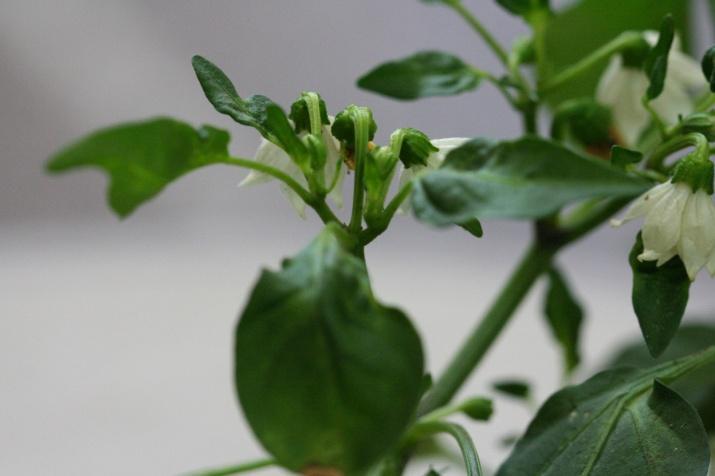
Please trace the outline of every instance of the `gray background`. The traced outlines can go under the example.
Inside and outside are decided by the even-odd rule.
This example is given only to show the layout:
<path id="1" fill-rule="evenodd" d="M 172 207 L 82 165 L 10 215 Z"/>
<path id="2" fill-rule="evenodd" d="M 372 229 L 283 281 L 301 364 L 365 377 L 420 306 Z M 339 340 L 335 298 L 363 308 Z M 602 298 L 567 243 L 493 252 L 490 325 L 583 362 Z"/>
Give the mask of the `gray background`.
<path id="1" fill-rule="evenodd" d="M 105 179 L 94 170 L 51 179 L 42 174 L 42 162 L 60 146 L 90 130 L 119 121 L 164 114 L 231 129 L 235 154 L 251 156 L 259 139 L 254 132 L 234 125 L 210 109 L 189 67 L 191 54 L 202 53 L 224 68 L 244 94 L 262 93 L 287 106 L 302 89 L 321 91 L 333 113 L 352 102 L 373 106 L 383 140 L 398 126 L 418 127 L 433 137 L 482 135 L 503 138 L 518 134 L 518 121 L 489 86 L 457 98 L 398 104 L 355 89 L 354 79 L 379 62 L 427 48 L 451 50 L 482 68 L 498 71 L 495 59 L 447 9 L 424 7 L 414 0 L 190 1 L 62 1 L 3 0 L 0 4 L 0 446 L 0 475 L 173 474 L 262 456 L 233 399 L 230 358 L 232 327 L 259 269 L 301 249 L 321 227 L 316 219 L 299 220 L 273 185 L 237 190 L 243 171 L 216 166 L 186 176 L 122 223 L 108 212 L 103 201 Z M 404 216 L 367 251 L 376 292 L 384 301 L 402 306 L 413 317 L 424 338 L 432 371 L 438 372 L 496 292 L 528 241 L 529 227 L 519 223 L 486 223 L 486 238 L 477 242 L 462 232 L 431 230 Z M 629 271 L 625 261 L 636 225 L 617 230 L 606 228 L 566 251 L 561 260 L 590 313 L 584 329 L 585 368 L 579 378 L 588 375 L 615 347 L 639 333 L 629 305 Z M 527 377 L 535 384 L 539 401 L 560 384 L 560 359 L 540 316 L 542 286 L 537 286 L 462 395 L 489 394 L 489 384 L 498 376 Z M 498 400 L 492 424 L 469 426 L 488 467 L 506 456 L 497 439 L 523 429 L 531 411 L 508 400 Z M 504 43 L 525 32 L 525 27 L 484 0 L 468 1 Z M 704 274 L 694 287 L 690 308 L 695 316 L 713 311 L 712 282 Z M 410 473 L 423 474 L 426 464 L 416 464 Z M 702 33 L 701 43 L 713 40 Z"/>

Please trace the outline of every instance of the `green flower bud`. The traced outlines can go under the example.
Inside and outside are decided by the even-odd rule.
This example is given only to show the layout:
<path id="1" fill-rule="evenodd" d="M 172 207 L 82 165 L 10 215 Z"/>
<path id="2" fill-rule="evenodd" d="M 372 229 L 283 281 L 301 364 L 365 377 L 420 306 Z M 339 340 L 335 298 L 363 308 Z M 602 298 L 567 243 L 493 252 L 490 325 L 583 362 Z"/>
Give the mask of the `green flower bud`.
<path id="1" fill-rule="evenodd" d="M 439 149 L 433 145 L 425 134 L 418 130 L 410 128 L 403 128 L 395 131 L 391 136 L 391 143 L 393 146 L 393 150 L 399 150 L 399 158 L 407 169 L 418 164 L 423 166 L 427 165 L 427 160 L 431 153 L 439 151 Z"/>
<path id="2" fill-rule="evenodd" d="M 311 169 L 314 171 L 321 171 L 326 164 L 327 156 L 327 149 L 322 137 L 311 134 L 307 134 L 302 140 L 309 153 Z"/>
<path id="3" fill-rule="evenodd" d="M 559 139 L 571 138 L 586 147 L 609 147 L 612 142 L 611 135 L 612 119 L 610 109 L 589 98 L 582 98 L 564 102 L 555 112 L 551 130 L 552 137 Z"/>
<path id="4" fill-rule="evenodd" d="M 326 104 L 319 94 L 314 92 L 303 92 L 299 98 L 291 106 L 289 117 L 293 121 L 296 132 L 300 133 L 305 131 L 314 133 L 318 132 L 311 129 L 311 113 L 315 115 L 314 120 L 322 125 L 328 125 L 329 121 Z"/>
<path id="5" fill-rule="evenodd" d="M 355 146 L 355 115 L 361 110 L 367 111 L 369 118 L 368 140 L 372 140 L 377 130 L 377 126 L 372 116 L 371 110 L 367 108 L 362 108 L 355 105 L 350 105 L 337 115 L 334 121 L 331 129 L 332 135 L 342 143 L 344 147 L 350 150 L 354 150 Z"/>

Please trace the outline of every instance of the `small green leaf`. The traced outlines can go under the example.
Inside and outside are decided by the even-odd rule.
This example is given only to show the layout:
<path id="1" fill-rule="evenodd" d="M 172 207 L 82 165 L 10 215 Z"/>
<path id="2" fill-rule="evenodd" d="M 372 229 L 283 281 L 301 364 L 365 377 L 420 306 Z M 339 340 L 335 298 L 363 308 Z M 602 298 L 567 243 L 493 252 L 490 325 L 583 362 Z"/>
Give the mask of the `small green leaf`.
<path id="1" fill-rule="evenodd" d="M 605 371 L 579 385 L 565 388 L 552 395 L 541 408 L 497 474 L 503 476 L 540 474 L 546 476 L 577 475 L 609 476 L 655 475 L 702 476 L 708 473 L 709 451 L 707 436 L 697 413 L 691 405 L 665 385 L 714 358 L 715 346 L 705 352 L 645 370 L 623 368 Z"/>
<path id="2" fill-rule="evenodd" d="M 483 237 L 484 232 L 481 223 L 478 219 L 474 218 L 462 223 L 458 225 L 477 239 Z"/>
<path id="3" fill-rule="evenodd" d="M 705 349 L 715 343 L 715 326 L 704 322 L 687 324 L 680 327 L 667 350 L 657 360 L 652 357 L 642 339 L 630 343 L 616 353 L 608 367 L 627 365 L 644 368 L 688 355 Z M 711 435 L 715 434 L 715 362 L 688 374 L 674 383 L 673 388 L 696 407 L 707 430 Z"/>
<path id="4" fill-rule="evenodd" d="M 565 278 L 558 269 L 552 268 L 549 272 L 549 286 L 547 291 L 544 309 L 544 313 L 552 333 L 562 348 L 566 371 L 570 373 L 580 364 L 579 345 L 579 336 L 583 318 L 583 309 L 572 293 Z"/>
<path id="5" fill-rule="evenodd" d="M 711 92 L 715 93 L 715 45 L 707 51 L 703 57 L 702 62 L 702 69 L 706 79 L 710 86 Z"/>
<path id="6" fill-rule="evenodd" d="M 498 392 L 519 399 L 530 399 L 531 391 L 529 383 L 522 380 L 508 379 L 510 380 L 503 380 L 493 383 L 493 389 Z"/>
<path id="7" fill-rule="evenodd" d="M 454 95 L 475 89 L 480 84 L 480 78 L 471 67 L 455 56 L 447 53 L 432 51 L 418 53 L 400 60 L 385 63 L 377 67 L 359 79 L 357 84 L 361 88 L 396 99 L 409 100 L 433 96 L 443 96 Z"/>
<path id="8" fill-rule="evenodd" d="M 441 168 L 423 175 L 413 182 L 412 204 L 418 218 L 433 225 L 440 226 L 464 222 L 472 218 L 510 218 L 531 219 L 546 216 L 573 202 L 594 197 L 631 197 L 643 192 L 651 185 L 642 179 L 631 176 L 601 161 L 580 155 L 556 143 L 532 137 L 510 142 L 504 142 L 494 147 L 484 146 L 484 141 L 472 141 L 451 152 Z"/>
<path id="9" fill-rule="evenodd" d="M 419 337 L 405 315 L 397 309 L 383 306 L 372 295 L 364 263 L 346 251 L 350 239 L 340 227 L 331 225 L 295 258 L 286 261 L 279 272 L 264 271 L 251 294 L 237 327 L 235 343 L 235 379 L 241 404 L 250 426 L 265 448 L 286 468 L 298 472 L 309 466 L 334 468 L 346 474 L 358 473 L 374 463 L 397 443 L 412 418 L 423 387 L 423 356 Z"/>
<path id="10" fill-rule="evenodd" d="M 669 53 L 673 43 L 675 35 L 675 23 L 672 15 L 666 15 L 661 23 L 658 42 L 652 49 L 645 62 L 644 68 L 650 80 L 650 84 L 646 94 L 649 100 L 657 99 L 663 91 L 667 74 Z"/>
<path id="11" fill-rule="evenodd" d="M 643 154 L 638 151 L 627 149 L 618 145 L 614 145 L 611 149 L 611 163 L 616 167 L 625 170 L 628 165 L 637 164 L 643 159 Z"/>
<path id="12" fill-rule="evenodd" d="M 100 130 L 72 144 L 51 157 L 47 164 L 47 170 L 53 174 L 84 167 L 95 167 L 103 169 L 109 176 L 108 202 L 113 210 L 122 218 L 132 213 L 138 206 L 156 196 L 166 185 L 196 168 L 219 162 L 228 157 L 229 136 L 227 132 L 208 126 L 203 126 L 197 130 L 185 123 L 167 118 L 160 118 L 141 122 L 127 123 Z"/>
<path id="13" fill-rule="evenodd" d="M 668 346 L 678 329 L 687 305 L 691 283 L 685 267 L 680 258 L 676 256 L 661 266 L 657 266 L 655 261 L 640 261 L 637 257 L 643 252 L 643 243 L 640 233 L 630 254 L 629 260 L 633 273 L 632 303 L 645 341 L 652 355 L 656 357 L 663 353 Z"/>
<path id="14" fill-rule="evenodd" d="M 233 84 L 223 71 L 210 61 L 196 54 L 192 59 L 193 68 L 201 86 L 207 98 L 218 112 L 228 115 L 237 122 L 257 129 L 264 137 L 269 138 L 269 132 L 266 126 L 267 105 L 274 103 L 268 98 L 260 95 L 256 95 L 244 100 L 238 94 Z"/>

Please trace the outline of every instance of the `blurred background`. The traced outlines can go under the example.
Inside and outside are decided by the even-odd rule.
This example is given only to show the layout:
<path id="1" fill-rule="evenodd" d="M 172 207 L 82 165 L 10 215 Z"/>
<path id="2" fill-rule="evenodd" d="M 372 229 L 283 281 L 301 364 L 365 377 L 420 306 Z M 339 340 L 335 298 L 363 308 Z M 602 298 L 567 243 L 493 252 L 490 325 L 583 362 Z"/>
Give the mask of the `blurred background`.
<path id="1" fill-rule="evenodd" d="M 295 215 L 274 184 L 239 190 L 236 186 L 246 172 L 217 165 L 195 172 L 175 183 L 125 221 L 119 221 L 104 205 L 105 177 L 93 170 L 51 179 L 43 173 L 43 163 L 53 151 L 89 131 L 115 122 L 164 115 L 230 129 L 234 154 L 251 157 L 260 138 L 215 112 L 205 99 L 191 70 L 190 57 L 198 52 L 222 66 L 243 94 L 263 93 L 287 107 L 303 89 L 320 91 L 333 114 L 352 102 L 371 106 L 379 125 L 378 140 L 384 141 L 396 127 L 417 127 L 433 138 L 452 136 L 509 138 L 519 134 L 519 120 L 487 84 L 471 95 L 409 103 L 394 102 L 357 90 L 354 79 L 378 63 L 423 49 L 450 50 L 483 69 L 500 71 L 494 57 L 450 11 L 409 0 L 319 1 L 214 0 L 210 2 L 179 0 L 66 0 L 62 2 L 3 0 L 0 5 L 0 422 L 0 474 L 27 475 L 167 475 L 264 456 L 235 403 L 231 379 L 231 340 L 236 318 L 259 271 L 302 248 L 321 227 L 315 217 L 303 222 Z M 434 230 L 402 215 L 366 252 L 376 293 L 383 301 L 403 307 L 414 320 L 425 341 L 431 372 L 438 373 L 497 291 L 528 242 L 530 230 L 523 222 L 488 222 L 479 242 L 460 230 Z M 560 259 L 588 313 L 583 332 L 584 365 L 576 380 L 589 376 L 619 346 L 640 333 L 630 306 L 630 271 L 625 261 L 638 225 L 615 230 L 606 227 L 566 251 Z M 536 287 L 461 396 L 490 395 L 491 382 L 500 377 L 526 378 L 533 383 L 539 403 L 561 384 L 561 358 L 541 315 L 543 285 Z M 499 439 L 522 432 L 530 417 L 529 408 L 500 398 L 490 425 L 469 424 L 486 466 L 495 467 L 508 453 Z M 488 1 L 467 1 L 505 45 L 527 29 Z M 693 287 L 689 315 L 713 317 L 712 282 L 704 274 Z M 713 40 L 702 0 L 697 31 L 699 53 Z M 412 469 L 422 475 L 427 464 Z"/>

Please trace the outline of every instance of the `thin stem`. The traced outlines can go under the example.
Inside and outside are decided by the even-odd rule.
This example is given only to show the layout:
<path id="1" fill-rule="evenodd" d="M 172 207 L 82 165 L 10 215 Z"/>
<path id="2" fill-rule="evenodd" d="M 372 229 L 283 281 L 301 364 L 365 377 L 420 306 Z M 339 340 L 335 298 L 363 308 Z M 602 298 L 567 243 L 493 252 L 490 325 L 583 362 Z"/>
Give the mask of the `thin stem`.
<path id="1" fill-rule="evenodd" d="M 264 459 L 223 468 L 211 470 L 200 471 L 192 474 L 192 476 L 228 476 L 236 474 L 243 473 L 276 465 L 276 461 L 272 459 Z"/>
<path id="2" fill-rule="evenodd" d="M 364 179 L 365 163 L 367 158 L 369 135 L 369 125 L 370 119 L 368 110 L 363 109 L 358 109 L 353 119 L 355 130 L 355 165 L 354 188 L 351 218 L 349 224 L 349 231 L 357 236 L 362 226 L 365 187 L 364 186 Z"/>
<path id="3" fill-rule="evenodd" d="M 475 76 L 481 79 L 485 79 L 495 86 L 502 95 L 513 108 L 519 110 L 520 106 L 517 100 L 511 93 L 502 81 L 491 73 L 488 72 L 475 67 L 471 67 L 472 70 Z"/>
<path id="4" fill-rule="evenodd" d="M 709 149 L 709 144 L 707 138 L 701 133 L 695 132 L 679 136 L 667 141 L 659 146 L 648 159 L 647 166 L 648 169 L 662 170 L 664 161 L 668 156 L 685 148 L 690 147 L 695 147 L 698 153 L 705 155 Z"/>
<path id="5" fill-rule="evenodd" d="M 421 403 L 418 411 L 418 415 L 424 415 L 448 403 L 480 362 L 505 326 L 514 312 L 539 276 L 548 269 L 556 250 L 543 247 L 535 244 L 528 250 L 485 316 L 452 359 L 446 370 L 435 383 L 432 389 Z"/>
<path id="6" fill-rule="evenodd" d="M 367 245 L 386 230 L 400 206 L 412 191 L 412 183 L 409 182 L 404 185 L 392 199 L 384 210 L 377 225 L 370 226 L 360 234 L 360 241 L 363 245 Z"/>
<path id="7" fill-rule="evenodd" d="M 642 99 L 642 103 L 644 107 L 648 112 L 657 128 L 663 141 L 668 135 L 667 126 L 664 119 L 660 115 L 653 107 L 650 100 L 646 95 Z"/>
<path id="8" fill-rule="evenodd" d="M 456 424 L 442 421 L 425 421 L 416 423 L 410 430 L 407 436 L 408 444 L 430 435 L 442 433 L 448 434 L 454 438 L 459 446 L 464 460 L 466 472 L 468 476 L 483 476 L 483 471 L 477 450 L 470 436 L 462 426 Z"/>
<path id="9" fill-rule="evenodd" d="M 541 95 L 545 95 L 560 87 L 564 84 L 578 77 L 614 54 L 644 41 L 641 34 L 636 32 L 625 32 L 579 61 L 540 85 L 539 92 Z"/>
<path id="10" fill-rule="evenodd" d="M 508 67 L 508 54 L 496 40 L 493 36 L 469 10 L 462 4 L 461 0 L 454 0 L 446 2 L 446 4 L 462 17 L 485 42 L 504 65 Z"/>
<path id="11" fill-rule="evenodd" d="M 326 204 L 324 199 L 318 198 L 302 186 L 294 179 L 284 172 L 271 166 L 250 159 L 231 157 L 220 159 L 221 163 L 242 167 L 257 171 L 273 177 L 287 185 L 293 191 L 309 206 L 314 209 L 324 223 L 335 222 L 340 223 L 339 219 Z"/>
<path id="12" fill-rule="evenodd" d="M 696 112 L 703 112 L 715 106 L 715 93 L 708 92 L 696 105 Z"/>

